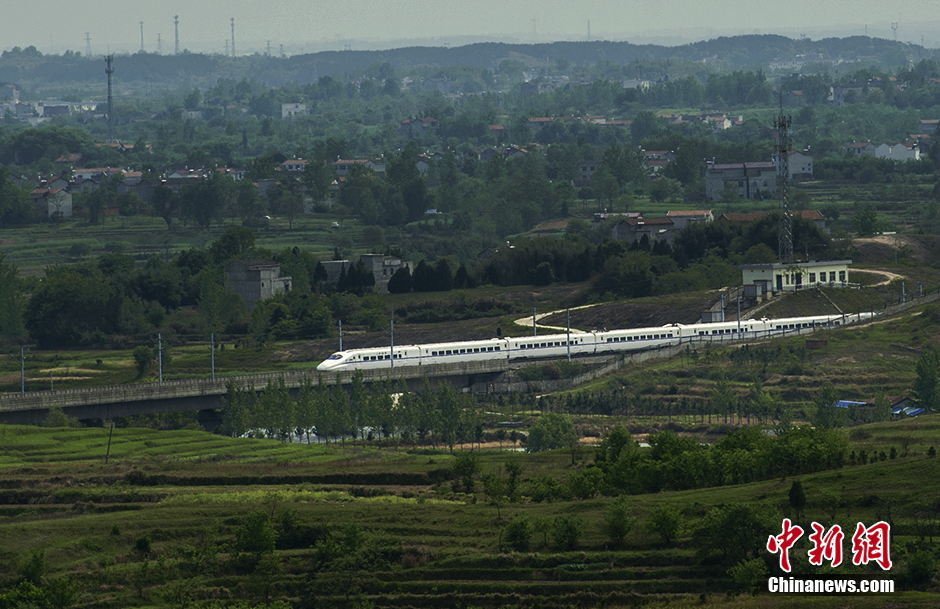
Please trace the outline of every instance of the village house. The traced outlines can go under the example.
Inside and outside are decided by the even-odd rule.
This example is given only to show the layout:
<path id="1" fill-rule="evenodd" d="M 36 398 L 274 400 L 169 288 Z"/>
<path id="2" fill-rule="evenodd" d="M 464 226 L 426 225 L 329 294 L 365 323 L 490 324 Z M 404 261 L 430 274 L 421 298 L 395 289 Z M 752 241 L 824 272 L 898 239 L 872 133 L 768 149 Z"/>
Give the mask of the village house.
<path id="1" fill-rule="evenodd" d="M 533 117 L 526 119 L 526 126 L 536 132 L 541 131 L 545 126 L 549 125 L 552 121 L 552 119 L 548 117 Z"/>
<path id="2" fill-rule="evenodd" d="M 690 224 L 697 223 L 706 223 L 714 220 L 712 210 L 676 210 L 674 211 L 668 211 L 666 217 L 670 219 L 674 225 L 674 230 L 681 230 L 685 228 Z"/>
<path id="3" fill-rule="evenodd" d="M 241 296 L 244 300 L 249 311 L 260 301 L 270 298 L 276 294 L 289 291 L 291 287 L 291 276 L 281 276 L 279 263 L 269 259 L 250 259 L 248 260 L 236 260 L 224 266 L 225 282 L 225 287 Z"/>
<path id="4" fill-rule="evenodd" d="M 281 163 L 281 169 L 285 172 L 291 175 L 298 175 L 302 173 L 308 161 L 304 159 L 290 159 Z"/>
<path id="5" fill-rule="evenodd" d="M 379 254 L 362 254 L 359 260 L 365 267 L 371 271 L 375 280 L 375 291 L 379 293 L 388 293 L 388 283 L 391 278 L 399 269 L 404 267 L 413 270 L 411 263 L 394 256 L 387 256 Z M 348 273 L 350 268 L 354 263 L 347 259 L 342 260 L 320 261 L 327 274 L 327 281 L 334 283 L 338 282 L 343 272 Z"/>
<path id="6" fill-rule="evenodd" d="M 920 152 L 918 144 L 908 143 L 884 143 L 875 147 L 874 156 L 880 159 L 886 159 L 899 161 L 920 160 Z"/>
<path id="7" fill-rule="evenodd" d="M 846 151 L 856 156 L 869 155 L 874 157 L 875 147 L 871 142 L 854 142 L 846 147 Z"/>
<path id="8" fill-rule="evenodd" d="M 938 124 L 940 124 L 940 119 L 921 119 L 919 122 L 919 133 L 922 134 L 930 135 L 934 134 L 937 130 Z"/>
<path id="9" fill-rule="evenodd" d="M 676 233 L 674 221 L 666 216 L 659 218 L 629 218 L 618 223 L 611 229 L 612 239 L 631 243 L 641 241 L 644 236 L 651 242 L 660 240 L 671 243 Z"/>
<path id="10" fill-rule="evenodd" d="M 579 165 L 580 169 L 580 181 L 586 183 L 590 182 L 595 172 L 602 166 L 602 160 L 582 160 Z"/>
<path id="11" fill-rule="evenodd" d="M 281 105 L 282 119 L 288 119 L 297 116 L 306 116 L 308 113 L 306 103 L 292 102 L 294 103 L 282 103 Z"/>
<path id="12" fill-rule="evenodd" d="M 809 153 L 792 150 L 787 152 L 788 168 L 788 178 L 791 180 L 803 178 L 804 179 L 812 179 L 813 175 L 813 158 Z M 780 173 L 779 155 L 775 153 L 772 157 L 776 169 L 778 174 Z"/>
<path id="13" fill-rule="evenodd" d="M 407 138 L 413 138 L 436 134 L 436 132 L 439 127 L 439 122 L 437 119 L 428 117 L 421 117 L 423 118 L 406 119 L 401 122 L 399 131 L 401 136 Z"/>
<path id="14" fill-rule="evenodd" d="M 338 159 L 332 163 L 339 177 L 345 177 L 353 166 L 358 165 L 362 165 L 377 173 L 384 173 L 386 168 L 385 163 L 375 162 L 368 159 Z"/>
<path id="15" fill-rule="evenodd" d="M 58 188 L 37 188 L 30 193 L 33 202 L 44 216 L 49 219 L 58 220 L 72 216 L 72 196 L 68 191 Z"/>
<path id="16" fill-rule="evenodd" d="M 77 168 L 72 171 L 73 180 L 94 180 L 99 181 L 110 177 L 116 174 L 125 172 L 123 168 L 108 167 L 102 168 Z"/>
<path id="17" fill-rule="evenodd" d="M 712 161 L 708 161 L 706 167 L 706 175 L 705 182 L 707 199 L 714 201 L 722 200 L 721 194 L 727 185 L 732 185 L 740 197 L 751 200 L 767 195 L 771 195 L 776 192 L 776 183 L 777 171 L 774 161 L 762 162 L 751 162 L 727 164 L 717 164 Z"/>

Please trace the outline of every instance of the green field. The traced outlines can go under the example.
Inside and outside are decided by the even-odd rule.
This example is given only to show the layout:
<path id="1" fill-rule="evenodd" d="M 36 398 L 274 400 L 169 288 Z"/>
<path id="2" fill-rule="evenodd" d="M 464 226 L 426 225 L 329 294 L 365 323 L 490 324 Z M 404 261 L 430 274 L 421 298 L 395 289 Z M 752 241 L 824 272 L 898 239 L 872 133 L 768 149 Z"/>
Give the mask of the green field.
<path id="1" fill-rule="evenodd" d="M 629 497 L 629 511 L 638 522 L 621 547 L 611 547 L 603 525 L 613 497 L 536 502 L 524 492 L 495 508 L 483 490 L 487 473 L 505 477 L 508 462 L 520 465 L 522 490 L 548 474 L 564 481 L 585 471 L 592 458 L 573 462 L 568 451 L 528 454 L 487 449 L 479 453 L 479 471 L 472 490 L 452 475 L 453 456 L 447 452 L 352 445 L 300 445 L 248 439 L 229 439 L 194 431 L 161 432 L 145 429 L 115 429 L 107 463 L 108 430 L 0 426 L 0 564 L 5 565 L 0 581 L 9 591 L 28 569 L 29 559 L 41 551 L 47 564 L 40 581 L 46 591 L 70 584 L 75 607 L 222 607 L 284 602 L 292 606 L 461 607 L 676 606 L 766 607 L 817 606 L 825 607 L 936 606 L 939 597 L 929 592 L 904 591 L 910 558 L 919 550 L 933 548 L 936 520 L 928 520 L 923 507 L 940 500 L 940 491 L 928 483 L 940 474 L 940 461 L 926 454 L 940 437 L 940 422 L 930 417 L 870 425 L 847 432 L 856 449 L 899 450 L 897 458 L 800 476 L 808 500 L 800 522 L 841 523 L 844 529 L 890 517 L 893 525 L 892 570 L 899 591 L 887 598 L 744 596 L 727 572 L 729 563 L 701 554 L 692 533 L 711 508 L 742 502 L 765 506 L 781 516 L 789 514 L 787 495 L 793 479 Z M 558 547 L 551 533 L 535 532 L 526 551 L 511 551 L 504 537 L 507 523 L 518 515 L 535 522 L 563 517 L 578 518 L 584 531 L 572 548 Z M 674 545 L 667 545 L 643 526 L 652 511 L 667 504 L 679 508 L 684 524 Z M 252 512 L 264 513 L 277 534 L 276 550 L 254 553 L 241 542 Z M 877 568 L 842 566 L 837 574 L 882 576 Z M 797 551 L 798 573 L 831 574 L 830 568 L 811 568 Z M 823 503 L 824 489 L 838 496 L 834 509 Z"/>

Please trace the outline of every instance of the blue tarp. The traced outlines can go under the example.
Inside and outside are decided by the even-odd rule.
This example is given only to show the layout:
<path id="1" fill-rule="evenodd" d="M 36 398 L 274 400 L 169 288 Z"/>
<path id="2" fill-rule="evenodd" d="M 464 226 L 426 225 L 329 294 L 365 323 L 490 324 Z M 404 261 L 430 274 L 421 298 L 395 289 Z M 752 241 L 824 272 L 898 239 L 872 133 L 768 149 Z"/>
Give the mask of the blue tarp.
<path id="1" fill-rule="evenodd" d="M 837 401 L 833 406 L 839 408 L 848 408 L 853 405 L 858 406 L 865 406 L 867 402 L 861 402 L 845 400 Z"/>

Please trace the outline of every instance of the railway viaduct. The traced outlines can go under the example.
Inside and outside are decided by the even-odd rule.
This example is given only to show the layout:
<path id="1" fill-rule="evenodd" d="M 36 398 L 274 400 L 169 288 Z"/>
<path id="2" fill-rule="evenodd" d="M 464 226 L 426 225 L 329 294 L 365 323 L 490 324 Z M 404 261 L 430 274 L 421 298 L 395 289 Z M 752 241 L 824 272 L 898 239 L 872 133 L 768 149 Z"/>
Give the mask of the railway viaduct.
<path id="1" fill-rule="evenodd" d="M 115 417 L 182 411 L 210 411 L 220 408 L 230 382 L 244 390 L 261 391 L 271 382 L 278 383 L 281 379 L 294 393 L 306 382 L 317 383 L 319 373 L 315 368 L 280 372 L 219 377 L 214 381 L 207 379 L 193 379 L 84 388 L 0 395 L 0 422 L 12 424 L 35 424 L 43 421 L 51 408 L 61 408 L 64 413 L 80 420 L 109 420 Z M 362 371 L 366 383 L 384 382 L 397 383 L 403 379 L 411 390 L 417 390 L 423 385 L 425 376 L 434 384 L 447 380 L 456 387 L 470 389 L 497 382 L 509 369 L 506 361 L 456 363 Z M 323 374 L 323 382 L 329 385 L 352 383 L 353 371 Z"/>
<path id="2" fill-rule="evenodd" d="M 81 420 L 109 420 L 115 417 L 183 411 L 200 411 L 200 422 L 211 428 L 230 382 L 244 390 L 261 391 L 271 382 L 278 383 L 281 379 L 294 394 L 306 382 L 319 383 L 319 374 L 316 369 L 221 377 L 216 380 L 198 379 L 107 386 L 49 391 L 36 391 L 19 394 L 0 394 L 0 422 L 11 424 L 37 424 L 44 420 L 51 408 L 59 408 L 66 414 Z M 388 382 L 394 384 L 404 381 L 410 391 L 421 390 L 426 379 L 433 386 L 444 381 L 459 389 L 477 394 L 532 390 L 555 391 L 567 388 L 612 372 L 629 363 L 672 356 L 685 349 L 685 344 L 645 351 L 631 352 L 614 355 L 578 357 L 578 362 L 588 365 L 588 369 L 578 377 L 530 383 L 519 379 L 513 371 L 527 365 L 548 363 L 551 359 L 540 359 L 536 362 L 521 360 L 510 362 L 499 360 L 426 365 L 362 371 L 365 384 Z M 354 371 L 346 371 L 339 373 L 323 374 L 323 382 L 329 385 L 352 383 Z"/>

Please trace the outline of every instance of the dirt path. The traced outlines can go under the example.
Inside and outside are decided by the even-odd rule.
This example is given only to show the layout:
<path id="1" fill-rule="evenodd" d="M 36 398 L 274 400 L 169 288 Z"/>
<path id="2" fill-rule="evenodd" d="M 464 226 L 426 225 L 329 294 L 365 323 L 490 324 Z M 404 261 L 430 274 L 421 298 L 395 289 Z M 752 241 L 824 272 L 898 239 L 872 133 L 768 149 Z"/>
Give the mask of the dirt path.
<path id="1" fill-rule="evenodd" d="M 881 278 L 878 283 L 872 284 L 870 287 L 885 285 L 896 279 L 903 279 L 906 277 L 890 271 L 879 269 L 857 269 L 855 272 L 880 276 Z"/>
<path id="2" fill-rule="evenodd" d="M 568 309 L 564 309 L 538 314 L 535 315 L 537 328 L 541 328 L 566 332 L 568 328 L 564 327 L 545 325 L 537 323 L 543 318 L 564 313 L 569 310 L 574 311 L 599 306 L 596 304 L 590 304 Z M 532 328 L 533 322 L 531 315 L 523 318 L 517 319 L 514 324 Z M 572 327 L 571 331 L 581 332 L 582 330 Z"/>

